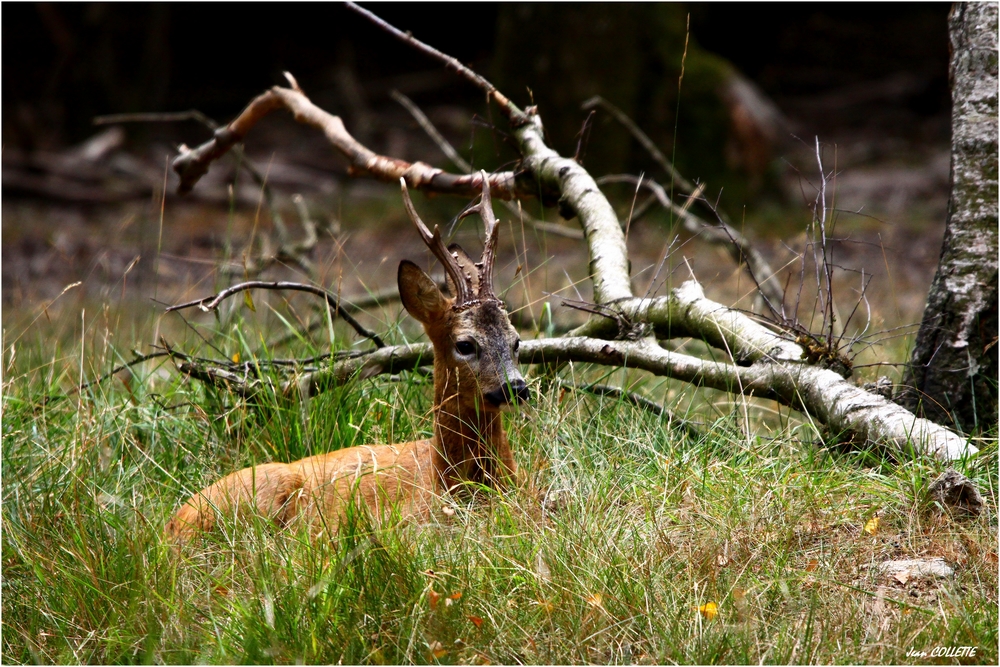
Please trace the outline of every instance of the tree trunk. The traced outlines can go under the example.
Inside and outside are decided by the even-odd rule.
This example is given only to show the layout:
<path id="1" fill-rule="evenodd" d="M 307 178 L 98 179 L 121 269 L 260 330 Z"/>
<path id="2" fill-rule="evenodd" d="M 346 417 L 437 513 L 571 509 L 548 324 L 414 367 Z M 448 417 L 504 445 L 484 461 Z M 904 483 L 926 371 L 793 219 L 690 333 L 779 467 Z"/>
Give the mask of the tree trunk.
<path id="1" fill-rule="evenodd" d="M 997 45 L 998 11 L 996 3 L 955 3 L 949 18 L 951 47 L 952 125 L 951 195 L 939 267 L 931 285 L 927 305 L 904 382 L 905 390 L 899 400 L 903 406 L 922 411 L 927 418 L 942 424 L 954 423 L 965 431 L 997 424 L 998 324 L 998 131 L 997 124 L 998 58 Z"/>

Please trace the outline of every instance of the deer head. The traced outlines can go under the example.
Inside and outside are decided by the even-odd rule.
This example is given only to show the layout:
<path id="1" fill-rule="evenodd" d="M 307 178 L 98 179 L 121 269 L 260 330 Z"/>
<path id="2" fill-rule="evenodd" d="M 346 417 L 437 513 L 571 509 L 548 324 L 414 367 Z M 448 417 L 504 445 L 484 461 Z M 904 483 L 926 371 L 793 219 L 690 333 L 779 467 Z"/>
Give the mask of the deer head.
<path id="1" fill-rule="evenodd" d="M 430 277 L 411 261 L 402 260 L 398 272 L 398 285 L 403 305 L 409 314 L 422 323 L 435 349 L 435 392 L 437 405 L 456 402 L 460 412 L 470 409 L 495 412 L 528 398 L 529 390 L 516 364 L 520 338 L 508 319 L 504 305 L 493 291 L 492 277 L 498 228 L 491 204 L 489 187 L 485 173 L 481 172 L 483 185 L 482 196 L 478 204 L 467 209 L 461 218 L 477 211 L 485 224 L 486 240 L 481 260 L 475 263 L 456 243 L 446 248 L 436 224 L 432 234 L 416 213 L 404 180 L 400 179 L 404 203 L 408 214 L 427 245 L 444 267 L 452 297 L 445 296 Z"/>

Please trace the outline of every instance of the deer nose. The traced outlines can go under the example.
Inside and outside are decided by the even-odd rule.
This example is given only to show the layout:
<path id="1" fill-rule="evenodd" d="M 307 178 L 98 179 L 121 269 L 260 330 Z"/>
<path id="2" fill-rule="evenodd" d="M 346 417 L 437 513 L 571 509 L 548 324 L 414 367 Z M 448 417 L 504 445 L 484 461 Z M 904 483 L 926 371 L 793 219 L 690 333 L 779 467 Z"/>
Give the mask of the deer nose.
<path id="1" fill-rule="evenodd" d="M 522 378 L 518 378 L 505 383 L 500 387 L 489 392 L 484 393 L 484 396 L 489 402 L 498 407 L 513 402 L 522 402 L 527 401 L 530 397 L 530 391 L 526 382 Z"/>

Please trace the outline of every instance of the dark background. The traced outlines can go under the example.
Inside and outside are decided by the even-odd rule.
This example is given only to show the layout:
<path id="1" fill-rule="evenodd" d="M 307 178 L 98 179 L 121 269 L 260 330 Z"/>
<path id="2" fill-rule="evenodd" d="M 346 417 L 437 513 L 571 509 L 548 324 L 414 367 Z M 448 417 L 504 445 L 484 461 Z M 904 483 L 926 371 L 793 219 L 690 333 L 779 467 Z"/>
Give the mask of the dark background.
<path id="1" fill-rule="evenodd" d="M 3 142 L 7 146 L 50 148 L 80 141 L 93 132 L 90 119 L 99 114 L 198 108 L 212 116 L 227 118 L 265 87 L 279 82 L 282 70 L 291 70 L 305 88 L 321 98 L 334 81 L 338 67 L 348 64 L 369 89 L 392 76 L 438 69 L 436 64 L 387 36 L 341 5 L 329 3 L 289 4 L 233 3 L 125 4 L 3 4 Z M 911 72 L 919 81 L 892 103 L 908 114 L 907 123 L 894 122 L 882 129 L 898 133 L 914 132 L 922 120 L 947 112 L 947 4 L 906 3 L 772 4 L 690 3 L 691 33 L 700 46 L 729 60 L 780 104 L 792 99 Z M 370 5 L 382 18 L 494 76 L 492 59 L 497 23 L 501 6 L 489 3 L 451 4 L 383 3 Z M 449 84 L 437 86 L 423 102 L 432 103 L 434 94 L 478 97 L 478 93 L 455 79 Z M 819 119 L 827 125 L 866 121 L 865 113 L 855 112 L 843 119 Z M 550 27 L 553 41 L 559 38 L 559 25 Z M 563 4 L 558 11 L 572 13 L 574 4 Z"/>
<path id="2" fill-rule="evenodd" d="M 368 5 L 377 15 L 481 71 L 519 104 L 538 103 L 552 147 L 573 156 L 585 114 L 579 104 L 597 92 L 622 105 L 690 179 L 707 183 L 706 198 L 718 202 L 780 267 L 809 220 L 816 170 L 815 139 L 822 141 L 827 171 L 836 166 L 836 206 L 863 214 L 841 217 L 844 241 L 836 256 L 870 273 L 892 270 L 892 281 L 875 281 L 891 290 L 898 318 L 918 320 L 939 251 L 948 194 L 949 118 L 947 3 L 613 4 L 379 4 Z M 190 195 L 178 197 L 167 166 L 180 141 L 192 146 L 209 138 L 206 128 L 192 122 L 121 125 L 124 143 L 98 161 L 81 161 L 75 147 L 105 129 L 93 126 L 95 115 L 198 109 L 222 123 L 231 119 L 255 96 L 291 71 L 316 105 L 343 117 L 349 132 L 376 152 L 452 168 L 388 92 L 397 88 L 411 97 L 476 168 L 509 169 L 516 154 L 502 145 L 503 123 L 490 130 L 491 111 L 478 90 L 339 4 L 182 3 L 178 4 L 2 4 L 3 302 L 5 311 L 57 296 L 66 284 L 89 277 L 89 293 L 103 295 L 139 256 L 128 285 L 177 283 L 178 295 L 216 265 L 224 247 L 247 243 L 256 222 L 261 190 L 246 178 L 236 190 L 234 223 L 227 188 L 235 173 L 231 160 L 220 160 Z M 287 218 L 297 219 L 288 197 L 302 192 L 320 216 L 344 220 L 345 254 L 372 270 L 373 285 L 391 285 L 396 277 L 385 257 L 405 256 L 406 224 L 392 186 L 346 176 L 344 162 L 315 131 L 278 112 L 247 136 L 246 155 L 267 177 Z M 748 174 L 727 162 L 727 119 L 708 103 L 721 73 L 734 69 L 750 79 L 787 120 L 757 173 Z M 598 113 L 583 148 L 586 168 L 595 176 L 621 170 L 663 179 L 647 153 L 604 113 Z M 655 219 L 632 231 L 634 265 L 654 262 L 669 222 Z M 733 267 L 701 247 L 689 254 L 704 282 Z M 561 254 L 568 270 L 586 265 L 574 256 L 578 243 L 549 238 L 546 254 Z M 454 215 L 464 202 L 439 196 L 425 203 L 440 216 Z M 680 104 L 676 97 L 688 13 L 691 41 Z M 627 216 L 633 193 L 620 186 L 608 194 Z M 317 266 L 328 267 L 328 255 L 341 247 L 325 238 L 316 252 Z M 534 216 L 558 216 L 526 201 Z"/>

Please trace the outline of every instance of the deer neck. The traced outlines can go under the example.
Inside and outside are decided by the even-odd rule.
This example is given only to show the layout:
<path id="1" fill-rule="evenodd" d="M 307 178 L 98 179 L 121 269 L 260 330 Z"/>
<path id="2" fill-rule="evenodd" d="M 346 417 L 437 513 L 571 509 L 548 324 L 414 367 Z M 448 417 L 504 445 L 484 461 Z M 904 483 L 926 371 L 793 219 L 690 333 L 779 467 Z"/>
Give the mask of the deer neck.
<path id="1" fill-rule="evenodd" d="M 509 449 L 500 413 L 482 409 L 478 388 L 458 386 L 455 369 L 435 360 L 434 465 L 438 478 L 446 490 L 465 480 L 495 486 L 501 466 L 497 464 Z M 444 355 L 434 355 L 439 359 Z"/>

